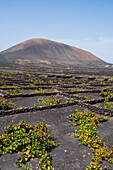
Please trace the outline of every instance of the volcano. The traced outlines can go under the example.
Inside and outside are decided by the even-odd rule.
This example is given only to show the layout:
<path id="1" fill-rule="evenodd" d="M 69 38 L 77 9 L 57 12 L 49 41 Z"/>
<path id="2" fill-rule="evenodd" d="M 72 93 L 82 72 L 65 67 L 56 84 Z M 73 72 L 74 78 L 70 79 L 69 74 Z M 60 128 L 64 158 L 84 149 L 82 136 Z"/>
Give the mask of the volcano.
<path id="1" fill-rule="evenodd" d="M 23 60 L 36 60 L 47 61 L 50 63 L 62 64 L 75 65 L 87 66 L 92 65 L 96 66 L 99 65 L 103 65 L 107 64 L 106 62 L 97 57 L 91 53 L 87 51 L 74 47 L 69 45 L 57 42 L 45 39 L 39 39 L 35 38 L 37 39 L 31 39 L 18 44 L 1 52 L 0 53 L 0 62 L 8 62 L 12 63 L 12 62 L 20 59 Z"/>

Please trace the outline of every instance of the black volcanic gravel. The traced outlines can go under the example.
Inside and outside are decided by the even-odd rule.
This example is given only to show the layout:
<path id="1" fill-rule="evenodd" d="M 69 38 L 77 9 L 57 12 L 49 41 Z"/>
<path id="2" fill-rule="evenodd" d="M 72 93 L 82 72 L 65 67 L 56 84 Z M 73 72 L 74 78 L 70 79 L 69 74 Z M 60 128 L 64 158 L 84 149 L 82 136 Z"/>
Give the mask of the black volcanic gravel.
<path id="1" fill-rule="evenodd" d="M 85 110 L 84 109 L 84 108 L 76 106 L 67 106 L 69 107 L 53 109 L 38 111 L 30 113 L 24 113 L 16 115 L 11 116 L 7 116 L 3 118 L 1 116 L 0 121 L 0 135 L 1 135 L 5 127 L 13 123 L 17 123 L 21 120 L 25 120 L 25 122 L 34 125 L 39 121 L 43 122 L 47 124 L 49 130 L 53 133 L 52 137 L 56 142 L 60 142 L 62 144 L 50 152 L 50 153 L 52 157 L 52 165 L 55 169 L 56 170 L 84 170 L 87 165 L 89 164 L 94 153 L 91 150 L 91 149 L 83 145 L 79 144 L 78 138 L 74 138 L 69 136 L 67 138 L 66 134 L 71 133 L 73 133 L 77 127 L 67 127 L 66 125 L 70 124 L 69 120 L 67 116 L 73 113 L 75 109 Z M 1 170 L 8 170 L 6 169 L 13 170 L 17 170 L 22 169 L 17 167 L 16 163 L 16 159 L 17 159 L 19 155 L 15 154 L 10 155 L 9 153 L 8 155 L 4 155 L 0 157 L 0 166 Z M 102 124 L 99 128 L 100 133 L 98 134 L 102 137 L 106 139 L 109 139 L 110 143 L 110 146 L 113 145 L 112 136 L 113 138 L 112 132 L 113 128 L 112 127 L 112 122 L 113 118 L 111 118 L 106 122 Z M 28 166 L 34 170 L 36 169 L 39 160 L 35 159 L 27 163 L 27 167 Z M 82 155 L 86 155 L 85 159 Z M 90 153 L 90 155 L 87 154 Z M 110 165 L 109 162 L 108 165 Z"/>

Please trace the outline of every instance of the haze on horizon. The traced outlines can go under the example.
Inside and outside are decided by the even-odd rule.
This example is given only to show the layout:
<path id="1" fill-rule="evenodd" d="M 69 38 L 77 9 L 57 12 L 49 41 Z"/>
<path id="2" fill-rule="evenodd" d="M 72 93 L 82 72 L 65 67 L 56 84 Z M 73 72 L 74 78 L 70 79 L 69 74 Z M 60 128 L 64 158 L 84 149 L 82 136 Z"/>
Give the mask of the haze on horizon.
<path id="1" fill-rule="evenodd" d="M 47 0 L 26 0 L 22 1 L 22 0 L 17 1 L 11 0 L 12 1 L 5 0 L 0 3 L 0 8 L 1 6 L 0 13 L 1 18 L 0 27 L 0 52 L 12 46 L 29 39 L 34 38 L 43 38 L 60 42 L 68 44 L 88 51 L 92 53 L 106 62 L 113 63 L 113 21 L 112 23 L 113 15 L 113 1 L 111 0 L 108 1 L 104 0 L 97 0 L 93 1 L 89 0 L 57 0 L 55 1 L 51 0 L 45 1 Z"/>

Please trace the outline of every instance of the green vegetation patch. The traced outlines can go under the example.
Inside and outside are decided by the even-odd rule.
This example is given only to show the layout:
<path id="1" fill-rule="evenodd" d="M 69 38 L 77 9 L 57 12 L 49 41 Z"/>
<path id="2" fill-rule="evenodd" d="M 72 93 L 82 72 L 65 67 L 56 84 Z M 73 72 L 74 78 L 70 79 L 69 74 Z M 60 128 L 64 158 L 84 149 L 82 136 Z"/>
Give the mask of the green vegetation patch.
<path id="1" fill-rule="evenodd" d="M 48 129 L 47 131 L 47 127 L 44 123 L 40 122 L 37 122 L 37 125 L 31 125 L 24 122 L 26 121 L 23 120 L 18 123 L 20 124 L 13 124 L 6 127 L 5 130 L 0 138 L 0 154 L 3 155 L 8 153 L 12 154 L 15 153 L 21 154 L 20 153 L 24 156 L 18 158 L 16 164 L 17 162 L 18 167 L 22 167 L 25 170 L 31 170 L 30 168 L 26 167 L 25 162 L 29 161 L 30 159 L 35 158 L 37 157 L 39 160 L 39 165 L 41 168 L 43 170 L 48 169 L 46 170 L 51 170 L 55 169 L 51 166 L 51 157 L 49 153 L 48 153 L 52 147 L 55 147 L 61 144 L 59 143 L 57 143 L 51 140 L 50 137 L 51 133 Z"/>
<path id="2" fill-rule="evenodd" d="M 10 74 L 9 73 L 5 73 L 5 72 L 1 74 L 4 76 L 10 76 Z"/>
<path id="3" fill-rule="evenodd" d="M 82 83 L 81 85 L 85 86 L 89 86 L 91 84 L 87 83 Z"/>
<path id="4" fill-rule="evenodd" d="M 12 89 L 8 89 L 7 91 L 10 95 L 23 94 L 22 90 L 19 88 L 17 88 L 13 90 Z"/>
<path id="5" fill-rule="evenodd" d="M 37 81 L 40 83 L 44 83 L 44 81 L 40 79 Z"/>
<path id="6" fill-rule="evenodd" d="M 39 88 L 39 90 L 36 89 L 34 92 L 35 93 L 51 93 L 55 91 L 45 89 Z"/>
<path id="7" fill-rule="evenodd" d="M 35 75 L 31 74 L 25 74 L 29 77 L 35 77 Z"/>
<path id="8" fill-rule="evenodd" d="M 113 79 L 113 78 L 111 78 L 106 81 L 112 81 Z"/>
<path id="9" fill-rule="evenodd" d="M 109 102 L 107 96 L 104 101 L 104 108 L 113 109 L 113 102 Z M 99 106 L 102 107 L 102 104 Z"/>
<path id="10" fill-rule="evenodd" d="M 66 75 L 61 75 L 61 78 L 68 78 L 68 76 Z"/>
<path id="11" fill-rule="evenodd" d="M 88 96 L 85 96 L 85 100 L 91 100 L 93 98 L 91 96 L 87 97 Z"/>
<path id="12" fill-rule="evenodd" d="M 113 97 L 113 93 L 112 93 L 109 91 L 106 92 L 102 91 L 101 92 L 101 96 L 104 97 Z"/>
<path id="13" fill-rule="evenodd" d="M 4 97 L 0 97 L 0 110 L 8 110 L 13 108 L 14 107 L 18 107 L 16 105 L 12 103 L 12 101 L 7 102 L 7 99 L 3 98 Z"/>
<path id="14" fill-rule="evenodd" d="M 68 134 L 74 137 L 77 137 L 81 142 L 81 144 L 83 144 L 87 146 L 92 149 L 95 153 L 93 157 L 92 158 L 90 165 L 89 164 L 86 168 L 86 170 L 90 170 L 94 169 L 97 170 L 101 170 L 105 168 L 106 168 L 106 166 L 102 166 L 102 161 L 105 160 L 109 162 L 113 163 L 113 159 L 112 161 L 111 158 L 113 154 L 113 146 L 112 148 L 108 148 L 107 144 L 100 138 L 97 135 L 98 131 L 96 130 L 98 126 L 100 126 L 102 121 L 106 121 L 110 118 L 109 117 L 105 117 L 99 116 L 96 117 L 93 113 L 84 111 L 80 111 L 78 110 L 74 112 L 76 113 L 70 114 L 68 118 L 74 117 L 73 118 L 73 123 L 72 123 L 67 127 L 74 126 L 78 126 L 78 129 L 74 131 L 76 132 L 72 134 Z"/>
<path id="15" fill-rule="evenodd" d="M 56 104 L 63 103 L 63 102 L 62 98 L 58 98 L 53 96 L 52 95 L 50 99 L 48 98 L 45 99 L 45 100 L 42 98 L 38 100 L 42 103 L 36 104 L 34 105 L 49 105 Z"/>
<path id="16" fill-rule="evenodd" d="M 106 92 L 102 91 L 101 92 L 101 96 L 105 97 L 104 104 L 104 108 L 113 109 L 113 102 L 109 102 L 109 97 L 113 97 L 113 93 L 112 93 L 109 91 Z M 102 107 L 102 103 L 100 106 Z"/>
<path id="17" fill-rule="evenodd" d="M 27 87 L 35 87 L 36 85 L 31 83 L 28 85 L 25 86 Z"/>

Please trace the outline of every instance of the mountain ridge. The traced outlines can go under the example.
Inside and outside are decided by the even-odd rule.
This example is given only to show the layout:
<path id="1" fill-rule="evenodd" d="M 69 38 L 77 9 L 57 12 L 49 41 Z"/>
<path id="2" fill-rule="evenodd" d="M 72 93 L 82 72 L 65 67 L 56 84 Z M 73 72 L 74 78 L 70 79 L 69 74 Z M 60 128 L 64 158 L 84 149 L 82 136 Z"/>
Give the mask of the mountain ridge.
<path id="1" fill-rule="evenodd" d="M 107 63 L 89 52 L 76 47 L 72 46 L 62 43 L 46 39 L 39 38 L 33 38 L 28 40 L 27 40 L 11 47 L 1 52 L 0 53 L 2 57 L 0 57 L 1 58 L 7 61 L 9 61 L 21 59 L 28 59 L 33 60 L 38 59 L 43 60 L 47 60 L 52 62 L 61 63 L 72 65 L 79 65 L 100 64 L 104 65 Z"/>

